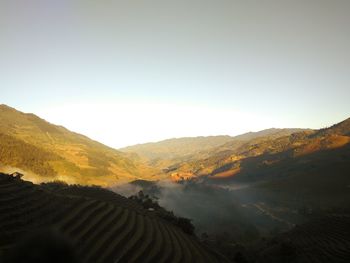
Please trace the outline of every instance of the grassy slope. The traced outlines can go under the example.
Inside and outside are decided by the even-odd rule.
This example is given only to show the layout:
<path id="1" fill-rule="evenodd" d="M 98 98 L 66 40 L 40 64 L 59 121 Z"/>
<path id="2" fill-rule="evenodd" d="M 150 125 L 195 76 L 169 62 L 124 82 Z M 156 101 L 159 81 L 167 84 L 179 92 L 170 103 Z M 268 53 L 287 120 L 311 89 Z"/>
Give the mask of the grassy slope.
<path id="1" fill-rule="evenodd" d="M 146 178 L 150 179 L 149 175 L 154 174 L 155 171 L 133 160 L 131 160 L 123 153 L 92 140 L 85 136 L 70 131 L 61 126 L 57 126 L 49 123 L 32 114 L 26 114 L 1 104 L 0 109 L 0 132 L 5 135 L 13 137 L 13 141 L 20 141 L 26 144 L 59 157 L 48 159 L 45 165 L 49 165 L 54 171 L 56 178 L 65 180 L 74 183 L 89 184 L 108 185 L 133 180 L 139 178 Z M 29 168 L 20 162 L 16 162 L 16 167 L 24 169 Z M 31 170 L 41 176 L 53 176 L 52 172 L 50 175 L 35 171 Z"/>

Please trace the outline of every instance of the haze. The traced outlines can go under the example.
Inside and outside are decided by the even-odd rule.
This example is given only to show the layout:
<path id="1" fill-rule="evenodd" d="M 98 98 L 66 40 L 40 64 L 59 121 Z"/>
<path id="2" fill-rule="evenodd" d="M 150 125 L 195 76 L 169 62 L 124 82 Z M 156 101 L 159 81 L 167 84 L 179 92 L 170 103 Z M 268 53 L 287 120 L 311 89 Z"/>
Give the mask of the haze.
<path id="1" fill-rule="evenodd" d="M 321 128 L 349 117 L 350 79 L 350 54 L 350 1 L 225 1 L 73 1 L 23 1 L 5 0 L 0 2 L 0 103 L 4 103 L 23 111 L 32 112 L 53 123 L 62 125 L 114 147 L 164 139 L 172 137 L 227 134 L 231 135 L 273 127 Z"/>

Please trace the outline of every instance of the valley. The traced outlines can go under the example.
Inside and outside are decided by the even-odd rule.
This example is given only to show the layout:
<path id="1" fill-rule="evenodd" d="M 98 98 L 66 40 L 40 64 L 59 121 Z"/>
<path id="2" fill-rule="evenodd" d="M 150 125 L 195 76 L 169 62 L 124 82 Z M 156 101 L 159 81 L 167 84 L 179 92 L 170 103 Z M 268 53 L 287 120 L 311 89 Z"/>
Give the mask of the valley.
<path id="1" fill-rule="evenodd" d="M 279 0 L 165 1 L 85 1 L 26 1 L 0 0 L 0 263 L 335 263 L 350 263 L 350 0 L 283 1 Z"/>
<path id="2" fill-rule="evenodd" d="M 209 246 L 221 256 L 212 256 L 212 260 L 239 262 L 237 256 L 246 262 L 267 262 L 272 258 L 282 258 L 289 253 L 303 261 L 313 256 L 313 246 L 306 233 L 316 231 L 325 222 L 336 221 L 342 231 L 347 231 L 350 202 L 350 118 L 330 127 L 318 130 L 304 129 L 272 129 L 235 136 L 218 136 L 171 139 L 159 142 L 133 146 L 116 150 L 59 126 L 54 125 L 32 114 L 25 114 L 2 104 L 0 108 L 0 170 L 4 173 L 21 172 L 25 181 L 14 179 L 9 175 L 1 174 L 3 211 L 15 210 L 14 215 L 2 213 L 1 225 L 8 229 L 3 237 L 2 251 L 7 251 L 19 237 L 19 229 L 24 233 L 37 227 L 30 222 L 45 214 L 51 214 L 46 203 L 41 201 L 25 210 L 25 196 L 39 200 L 39 195 L 46 195 L 57 203 L 57 217 L 49 216 L 37 226 L 61 226 L 63 231 L 78 239 L 88 237 L 87 248 L 92 249 L 86 256 L 87 262 L 94 262 L 98 257 L 101 262 L 109 262 L 118 257 L 133 261 L 144 255 L 149 260 L 160 257 L 166 259 L 172 252 L 177 257 L 202 257 L 204 252 L 190 252 L 178 242 L 188 234 L 193 235 L 196 241 L 185 241 L 191 247 Z M 333 249 L 325 250 L 326 257 L 338 257 L 340 263 L 349 253 L 348 238 L 338 231 L 328 230 L 318 238 Z M 104 234 L 110 226 L 122 235 L 117 238 Z M 160 243 L 170 238 L 173 242 L 164 244 L 167 254 L 159 255 Z M 107 218 L 107 213 L 114 216 L 97 228 L 99 232 L 94 232 L 92 228 Z M 144 251 L 134 254 L 136 244 L 143 246 Z M 79 219 L 70 209 L 78 209 L 83 216 Z M 10 222 L 15 216 L 24 214 L 23 220 Z M 150 253 L 146 252 L 151 242 L 156 247 Z M 172 229 L 160 222 L 165 221 L 176 227 Z M 65 198 L 70 199 L 66 205 L 58 204 Z M 182 229 L 186 234 L 181 234 L 174 229 Z M 129 210 L 122 216 L 120 209 Z M 320 258 L 315 258 L 316 262 L 325 262 Z M 125 220 L 130 220 L 130 225 L 126 225 Z M 17 197 L 15 189 L 21 192 Z M 118 249 L 123 249 L 123 253 L 119 254 Z"/>

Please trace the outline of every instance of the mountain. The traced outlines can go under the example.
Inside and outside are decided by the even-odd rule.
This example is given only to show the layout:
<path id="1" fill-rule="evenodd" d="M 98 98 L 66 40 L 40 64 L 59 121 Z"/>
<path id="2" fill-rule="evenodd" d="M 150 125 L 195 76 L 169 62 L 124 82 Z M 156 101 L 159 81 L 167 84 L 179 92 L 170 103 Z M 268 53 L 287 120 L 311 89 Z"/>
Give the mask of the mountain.
<path id="1" fill-rule="evenodd" d="M 226 148 L 232 150 L 232 148 L 245 142 L 253 139 L 262 137 L 277 138 L 285 135 L 289 135 L 295 132 L 302 131 L 304 129 L 279 129 L 274 128 L 256 132 L 250 132 L 240 135 L 234 137 L 228 136 L 187 137 L 181 138 L 170 139 L 158 142 L 142 144 L 126 147 L 119 150 L 129 154 L 134 153 L 138 155 L 145 162 L 154 167 L 167 170 L 168 167 L 171 167 L 180 163 L 184 163 L 203 158 L 205 158 L 210 155 L 215 151 L 222 151 Z"/>
<path id="2" fill-rule="evenodd" d="M 350 118 L 347 119 L 330 127 L 318 130 L 315 134 L 315 136 L 324 136 L 332 134 L 348 136 L 350 136 Z"/>
<path id="3" fill-rule="evenodd" d="M 266 137 L 264 138 L 269 137 L 269 139 L 271 139 L 289 135 L 293 133 L 304 131 L 309 129 L 291 128 L 269 128 L 271 129 L 267 129 L 256 132 L 250 132 L 240 135 L 233 137 L 233 141 L 245 141 L 252 140 L 257 138 Z"/>
<path id="4" fill-rule="evenodd" d="M 198 177 L 210 179 L 220 179 L 236 181 L 239 180 L 248 181 L 265 179 L 265 176 L 258 176 L 265 173 L 263 171 L 272 167 L 280 166 L 288 161 L 295 160 L 298 158 L 322 151 L 341 148 L 350 142 L 350 130 L 349 119 L 344 121 L 329 128 L 314 131 L 312 130 L 305 130 L 289 134 L 271 135 L 253 138 L 245 141 L 233 140 L 225 144 L 211 150 L 204 155 L 198 155 L 193 159 L 188 162 L 178 164 L 170 169 L 171 176 L 176 180 Z M 280 169 L 288 170 L 291 168 L 286 166 Z"/>
<path id="5" fill-rule="evenodd" d="M 32 114 L 23 113 L 5 105 L 0 105 L 0 170 L 7 171 L 23 170 L 26 177 L 33 181 L 46 181 L 56 179 L 63 180 L 71 183 L 88 184 L 94 184 L 106 186 L 130 181 L 141 178 L 150 180 L 157 171 L 128 157 L 127 155 L 121 152 L 90 139 L 88 137 L 72 132 L 61 126 L 54 125 Z"/>
<path id="6" fill-rule="evenodd" d="M 175 182 L 176 187 L 160 183 L 155 187 L 142 186 L 142 190 L 148 194 L 154 194 L 159 197 L 160 203 L 177 212 L 181 211 L 185 217 L 194 218 L 196 228 L 208 234 L 207 239 L 211 247 L 215 248 L 235 262 L 347 262 L 350 254 L 349 244 L 350 170 L 350 118 L 330 127 L 318 130 L 297 130 L 289 134 L 269 135 L 243 140 L 231 141 L 206 151 L 197 153 L 189 159 L 171 166 L 165 171 Z M 250 240 L 239 240 L 240 234 L 244 237 L 256 238 L 257 246 L 251 251 L 248 244 Z M 228 211 L 226 215 L 223 211 Z"/>
<path id="7" fill-rule="evenodd" d="M 192 155 L 197 153 L 200 151 L 210 149 L 214 147 L 225 143 L 232 140 L 232 137 L 228 136 L 211 136 L 205 137 L 189 137 L 169 139 L 158 142 L 141 144 L 126 147 L 118 150 L 125 152 L 133 152 L 144 158 L 151 160 L 158 159 L 171 159 L 183 157 Z"/>

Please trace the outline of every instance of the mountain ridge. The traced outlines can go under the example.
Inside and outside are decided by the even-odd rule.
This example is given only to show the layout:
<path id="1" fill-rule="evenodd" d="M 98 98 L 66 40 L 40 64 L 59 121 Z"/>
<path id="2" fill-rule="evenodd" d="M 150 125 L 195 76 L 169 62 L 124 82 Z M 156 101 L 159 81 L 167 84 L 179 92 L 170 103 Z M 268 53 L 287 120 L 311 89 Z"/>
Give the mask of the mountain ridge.
<path id="1" fill-rule="evenodd" d="M 67 181 L 71 183 L 107 185 L 117 184 L 139 178 L 146 178 L 150 179 L 157 171 L 149 167 L 134 160 L 129 159 L 127 155 L 110 147 L 98 142 L 78 133 L 72 132 L 62 126 L 52 124 L 31 113 L 24 113 L 5 105 L 0 105 L 0 134 L 6 135 L 7 147 L 2 149 L 2 160 L 9 159 L 5 155 L 15 154 L 16 157 L 22 155 L 19 151 L 14 152 L 10 146 L 19 144 L 32 145 L 31 149 L 36 152 L 35 148 L 54 154 L 61 158 L 47 160 L 45 165 L 50 167 L 56 173 L 44 174 L 37 174 L 32 170 L 27 174 L 31 174 L 31 179 L 42 181 L 57 179 Z M 29 167 L 18 161 L 14 169 L 20 168 L 26 171 Z M 13 166 L 14 163 L 7 163 L 2 162 L 2 166 Z M 32 156 L 34 160 L 39 158 Z"/>
<path id="2" fill-rule="evenodd" d="M 271 165 L 286 159 L 306 155 L 324 150 L 340 148 L 346 145 L 350 142 L 350 136 L 345 135 L 350 133 L 350 119 L 345 120 L 328 128 L 317 130 L 305 130 L 281 136 L 264 136 L 245 141 L 232 141 L 218 147 L 203 155 L 199 155 L 188 162 L 183 162 L 171 167 L 168 171 L 174 180 L 185 180 L 196 177 L 215 178 L 223 178 L 235 180 L 234 178 L 245 178 L 246 169 L 251 170 L 250 167 L 255 167 L 256 174 L 259 172 L 258 168 Z M 253 163 L 249 160 L 256 157 L 257 163 Z M 248 161 L 250 166 L 245 165 Z M 245 170 L 241 169 L 246 166 Z"/>
<path id="3" fill-rule="evenodd" d="M 307 130 L 308 129 L 288 128 L 271 128 L 260 131 L 254 132 L 249 132 L 234 136 L 225 135 L 207 136 L 185 137 L 173 138 L 160 141 L 133 145 L 118 149 L 123 152 L 133 152 L 144 158 L 152 160 L 155 159 L 177 158 L 192 155 L 206 150 L 210 150 L 230 142 L 239 141 L 245 141 L 260 137 L 270 136 L 274 135 L 278 137 L 286 134 L 290 134 L 295 132 Z M 186 146 L 186 150 L 182 148 Z"/>
<path id="4" fill-rule="evenodd" d="M 52 124 L 31 113 L 24 113 L 5 105 L 0 105 L 0 135 L 2 139 L 1 165 L 24 169 L 28 169 L 29 159 L 35 160 L 36 171 L 30 170 L 34 173 L 40 171 L 39 179 L 46 180 L 60 179 L 71 183 L 90 184 L 96 184 L 106 186 L 142 179 L 147 180 L 157 180 L 171 177 L 176 180 L 201 176 L 211 178 L 232 177 L 241 174 L 241 164 L 245 163 L 247 158 L 262 156 L 261 162 L 268 165 L 281 160 L 279 158 L 291 158 L 325 149 L 338 148 L 350 142 L 350 118 L 326 128 L 317 130 L 290 128 L 272 128 L 256 132 L 250 132 L 233 137 L 225 135 L 175 138 L 152 143 L 142 144 L 131 146 L 117 150 L 93 140 L 83 135 L 70 131 L 62 126 Z M 21 147 L 27 149 L 28 157 L 19 151 Z M 271 159 L 271 156 L 280 156 L 275 160 Z M 11 159 L 12 154 L 18 158 Z"/>

